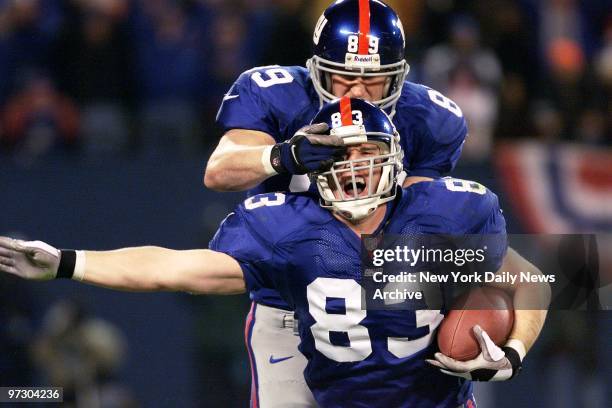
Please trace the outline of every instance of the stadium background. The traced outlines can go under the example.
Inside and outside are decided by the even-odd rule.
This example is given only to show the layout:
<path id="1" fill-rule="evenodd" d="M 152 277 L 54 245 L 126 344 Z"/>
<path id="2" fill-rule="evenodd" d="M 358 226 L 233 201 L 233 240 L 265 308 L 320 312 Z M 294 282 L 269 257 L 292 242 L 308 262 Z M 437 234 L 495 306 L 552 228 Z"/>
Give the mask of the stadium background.
<path id="1" fill-rule="evenodd" d="M 0 234 L 45 240 L 57 246 L 101 249 L 146 244 L 183 248 L 204 247 L 223 217 L 243 195 L 211 193 L 202 186 L 202 175 L 208 156 L 221 134 L 213 120 L 223 94 L 242 70 L 261 64 L 301 65 L 309 57 L 312 26 L 328 1 L 272 0 L 139 0 L 0 0 Z M 493 0 L 483 1 L 415 0 L 389 2 L 401 15 L 407 38 L 407 58 L 412 67 L 409 79 L 432 86 L 458 102 L 470 123 L 470 135 L 455 175 L 477 180 L 499 193 L 509 221 L 510 233 L 612 232 L 612 104 L 612 10 L 606 0 Z M 185 294 L 125 294 L 66 282 L 30 283 L 2 276 L 0 280 L 0 385 L 64 385 L 79 406 L 246 406 L 248 397 L 248 365 L 242 337 L 248 297 L 198 297 Z M 564 312 L 551 316 L 520 377 L 509 383 L 479 386 L 481 406 L 604 407 L 610 403 L 612 317 L 607 313 Z"/>

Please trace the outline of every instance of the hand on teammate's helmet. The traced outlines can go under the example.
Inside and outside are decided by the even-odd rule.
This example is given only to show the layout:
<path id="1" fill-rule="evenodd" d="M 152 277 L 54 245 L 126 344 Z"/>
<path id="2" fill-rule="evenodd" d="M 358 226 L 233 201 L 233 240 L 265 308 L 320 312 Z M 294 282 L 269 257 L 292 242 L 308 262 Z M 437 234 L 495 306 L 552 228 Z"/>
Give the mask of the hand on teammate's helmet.
<path id="1" fill-rule="evenodd" d="M 276 164 L 273 155 L 272 164 L 278 173 L 304 174 L 308 173 L 328 170 L 333 164 L 333 162 L 338 160 L 345 154 L 346 149 L 341 138 L 337 136 L 328 134 L 329 126 L 325 123 L 319 123 L 306 126 L 297 131 L 291 139 L 275 146 L 278 151 L 277 156 L 280 160 Z"/>
<path id="2" fill-rule="evenodd" d="M 459 361 L 451 358 L 439 352 L 435 354 L 435 360 L 425 360 L 430 364 L 440 368 L 440 371 L 446 374 L 464 378 L 475 381 L 504 381 L 512 378 L 520 371 L 521 365 L 521 358 L 519 353 L 511 347 L 500 347 L 495 344 L 484 330 L 477 325 L 473 329 L 474 334 L 480 346 L 481 352 L 475 359 L 464 361 Z"/>
<path id="3" fill-rule="evenodd" d="M 6 237 L 0 237 L 0 271 L 12 274 L 26 279 L 41 280 L 48 280 L 56 277 L 60 262 L 60 251 L 57 249 L 41 241 L 25 241 L 13 239 Z"/>

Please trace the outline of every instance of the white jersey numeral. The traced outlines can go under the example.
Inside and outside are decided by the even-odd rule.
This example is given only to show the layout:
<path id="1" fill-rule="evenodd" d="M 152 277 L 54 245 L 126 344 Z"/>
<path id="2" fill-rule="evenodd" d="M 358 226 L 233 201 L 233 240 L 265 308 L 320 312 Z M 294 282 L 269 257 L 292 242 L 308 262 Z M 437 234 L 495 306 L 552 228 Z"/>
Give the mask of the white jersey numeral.
<path id="1" fill-rule="evenodd" d="M 436 329 L 442 321 L 444 316 L 440 312 L 439 310 L 416 310 L 415 313 L 416 323 L 416 327 L 422 327 L 427 326 L 429 330 L 425 336 L 416 339 L 410 340 L 408 338 L 392 337 L 388 337 L 388 350 L 394 355 L 399 358 L 406 358 L 420 351 L 426 347 L 431 343 L 433 334 Z"/>
<path id="2" fill-rule="evenodd" d="M 370 355 L 372 351 L 370 339 L 367 328 L 359 324 L 366 316 L 366 311 L 360 309 L 361 295 L 361 287 L 356 281 L 348 279 L 318 278 L 307 286 L 307 295 L 310 313 L 316 322 L 311 328 L 317 350 L 334 361 L 343 362 L 361 361 Z M 326 312 L 326 302 L 329 297 L 344 299 L 345 305 L 345 314 L 331 314 Z M 349 347 L 330 344 L 330 331 L 345 332 L 350 342 Z"/>
<path id="3" fill-rule="evenodd" d="M 270 193 L 262 195 L 258 195 L 251 197 L 244 201 L 245 209 L 250 210 L 256 209 L 265 206 L 279 206 L 285 203 L 285 195 L 281 193 Z"/>
<path id="4" fill-rule="evenodd" d="M 462 111 L 456 103 L 439 92 L 433 89 L 428 89 L 428 93 L 431 100 L 436 104 L 448 110 L 454 114 L 458 117 L 463 117 Z"/>
<path id="5" fill-rule="evenodd" d="M 361 309 L 362 287 L 355 281 L 351 279 L 323 278 L 319 277 L 307 286 L 307 295 L 309 312 L 316 322 L 310 327 L 314 340 L 316 349 L 330 359 L 339 362 L 349 362 L 362 361 L 372 353 L 372 345 L 368 329 L 360 324 L 366 317 L 367 311 Z M 398 358 L 406 358 L 418 352 L 426 347 L 431 343 L 433 334 L 444 317 L 439 310 L 415 310 L 415 317 L 416 327 L 428 327 L 427 334 L 417 339 L 411 339 L 399 337 L 391 337 L 387 339 L 389 351 Z M 344 313 L 329 313 L 326 309 L 328 298 L 335 298 L 344 302 Z M 330 332 L 337 332 L 344 333 L 349 341 L 349 345 L 336 345 L 331 343 Z"/>
<path id="6" fill-rule="evenodd" d="M 444 178 L 445 185 L 448 190 L 455 192 L 466 192 L 475 193 L 481 195 L 486 194 L 486 187 L 479 183 L 473 181 L 451 178 Z"/>
<path id="7" fill-rule="evenodd" d="M 266 88 L 274 85 L 290 83 L 295 79 L 286 69 L 282 68 L 272 68 L 264 70 L 264 73 L 270 78 L 264 79 L 261 72 L 256 72 L 251 75 L 251 77 L 258 86 L 262 88 Z"/>

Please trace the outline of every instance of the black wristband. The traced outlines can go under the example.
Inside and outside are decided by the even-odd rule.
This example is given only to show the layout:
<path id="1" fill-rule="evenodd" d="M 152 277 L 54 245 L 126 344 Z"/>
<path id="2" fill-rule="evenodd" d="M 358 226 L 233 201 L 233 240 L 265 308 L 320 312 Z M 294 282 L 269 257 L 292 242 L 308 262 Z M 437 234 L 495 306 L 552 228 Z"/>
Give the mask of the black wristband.
<path id="1" fill-rule="evenodd" d="M 281 143 L 280 143 L 273 145 L 270 155 L 270 162 L 275 171 L 279 174 L 287 173 L 287 169 L 282 165 L 281 158 Z"/>
<path id="2" fill-rule="evenodd" d="M 56 279 L 72 279 L 74 272 L 76 261 L 76 250 L 60 250 L 60 261 L 58 269 L 56 276 Z"/>
<path id="3" fill-rule="evenodd" d="M 512 347 L 505 346 L 501 348 L 505 353 L 506 356 L 510 362 L 512 366 L 512 378 L 516 376 L 520 371 L 522 367 L 522 364 L 519 353 Z"/>

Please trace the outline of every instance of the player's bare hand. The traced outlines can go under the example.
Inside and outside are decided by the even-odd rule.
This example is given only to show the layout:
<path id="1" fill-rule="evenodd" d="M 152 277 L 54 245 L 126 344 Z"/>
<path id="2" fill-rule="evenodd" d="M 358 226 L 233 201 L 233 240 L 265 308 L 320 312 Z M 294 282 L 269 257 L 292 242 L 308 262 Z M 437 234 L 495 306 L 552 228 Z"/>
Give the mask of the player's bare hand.
<path id="1" fill-rule="evenodd" d="M 26 241 L 18 240 L 6 237 L 0 237 L 0 271 L 18 276 L 25 279 L 40 280 L 48 280 L 56 277 L 60 261 L 60 251 L 57 249 L 41 241 Z"/>
<path id="2" fill-rule="evenodd" d="M 346 150 L 342 139 L 338 136 L 329 134 L 329 126 L 325 123 L 318 123 L 306 126 L 298 130 L 291 139 L 275 146 L 278 152 L 279 158 L 279 162 L 277 166 L 273 165 L 279 173 L 286 172 L 293 174 L 303 174 L 328 170 L 332 166 L 333 162 L 339 159 L 345 154 Z"/>
<path id="3" fill-rule="evenodd" d="M 427 359 L 426 361 L 432 365 L 438 367 L 443 373 L 476 381 L 503 381 L 511 378 L 519 372 L 521 364 L 521 360 L 517 352 L 510 347 L 500 347 L 495 344 L 484 330 L 480 326 L 476 325 L 473 329 L 474 334 L 480 346 L 481 352 L 475 359 L 464 361 L 460 361 L 449 357 L 444 354 L 439 352 L 434 354 L 435 360 Z"/>

